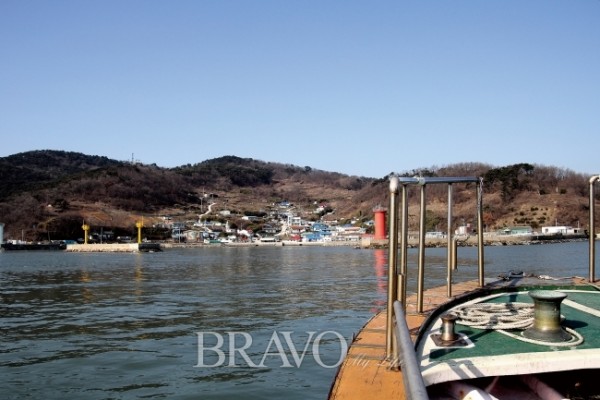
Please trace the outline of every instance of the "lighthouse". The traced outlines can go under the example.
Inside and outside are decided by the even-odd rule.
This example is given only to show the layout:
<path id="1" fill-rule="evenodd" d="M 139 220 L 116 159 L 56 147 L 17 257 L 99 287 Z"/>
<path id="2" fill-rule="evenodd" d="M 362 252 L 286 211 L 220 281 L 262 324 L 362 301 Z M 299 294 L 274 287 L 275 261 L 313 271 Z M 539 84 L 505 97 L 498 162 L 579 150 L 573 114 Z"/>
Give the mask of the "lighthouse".
<path id="1" fill-rule="evenodd" d="M 386 239 L 386 227 L 385 225 L 387 208 L 381 207 L 382 206 L 378 206 L 373 209 L 374 214 L 375 228 L 375 233 L 374 238 L 375 240 Z"/>

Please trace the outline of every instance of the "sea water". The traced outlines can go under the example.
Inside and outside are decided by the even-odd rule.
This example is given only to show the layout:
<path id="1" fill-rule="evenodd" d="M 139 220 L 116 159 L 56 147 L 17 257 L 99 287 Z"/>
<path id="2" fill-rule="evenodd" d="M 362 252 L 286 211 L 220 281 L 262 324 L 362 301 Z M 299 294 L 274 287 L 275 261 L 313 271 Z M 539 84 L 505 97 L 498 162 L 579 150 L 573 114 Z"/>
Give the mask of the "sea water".
<path id="1" fill-rule="evenodd" d="M 326 398 L 347 343 L 368 319 L 385 306 L 387 282 L 387 251 L 334 247 L 228 247 L 215 245 L 197 249 L 169 249 L 160 253 L 102 254 L 8 251 L 0 253 L 0 399 L 136 399 L 140 398 L 189 399 L 321 399 Z M 533 246 L 485 247 L 486 276 L 492 277 L 513 270 L 539 275 L 588 277 L 587 241 Z M 426 287 L 443 285 L 446 278 L 445 249 L 427 249 Z M 454 280 L 477 278 L 477 252 L 475 248 L 458 248 L 459 267 Z M 414 285 L 416 250 L 409 252 L 409 291 Z"/>

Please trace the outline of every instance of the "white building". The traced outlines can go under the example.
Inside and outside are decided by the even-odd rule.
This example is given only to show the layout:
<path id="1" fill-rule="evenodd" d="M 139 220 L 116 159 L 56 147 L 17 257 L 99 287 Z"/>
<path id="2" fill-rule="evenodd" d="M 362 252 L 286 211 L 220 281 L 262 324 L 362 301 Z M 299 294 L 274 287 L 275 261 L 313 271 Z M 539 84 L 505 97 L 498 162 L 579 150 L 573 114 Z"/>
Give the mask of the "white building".
<path id="1" fill-rule="evenodd" d="M 560 235 L 558 234 L 567 235 L 578 235 L 583 233 L 583 231 L 579 228 L 574 228 L 570 226 L 548 226 L 546 227 L 542 227 L 542 234 L 547 235 Z"/>

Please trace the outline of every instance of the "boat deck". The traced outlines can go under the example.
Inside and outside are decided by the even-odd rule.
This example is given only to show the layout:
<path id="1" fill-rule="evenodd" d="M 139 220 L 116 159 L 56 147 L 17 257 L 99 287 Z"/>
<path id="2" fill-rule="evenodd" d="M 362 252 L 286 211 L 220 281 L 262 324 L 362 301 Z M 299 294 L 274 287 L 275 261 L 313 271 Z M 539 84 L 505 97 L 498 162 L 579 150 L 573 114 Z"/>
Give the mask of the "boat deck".
<path id="1" fill-rule="evenodd" d="M 404 386 L 402 380 L 402 372 L 389 367 L 390 363 L 386 359 L 386 328 L 387 313 L 382 311 L 369 320 L 355 338 L 349 349 L 346 359 L 340 367 L 335 381 L 332 387 L 329 398 L 333 400 L 377 398 L 404 398 Z M 424 313 L 419 315 L 416 311 L 416 296 L 407 297 L 407 323 L 414 341 L 418 330 L 431 312 L 451 299 L 447 298 L 446 286 L 428 289 L 424 294 Z M 469 281 L 453 285 L 453 298 L 457 297 L 474 290 L 478 287 L 477 281 Z"/>
<path id="2" fill-rule="evenodd" d="M 545 342 L 524 337 L 520 331 L 480 329 L 460 324 L 456 324 L 456 333 L 465 339 L 463 346 L 438 346 L 432 338 L 439 333 L 442 323 L 441 318 L 436 318 L 431 325 L 427 326 L 417 352 L 421 365 L 422 375 L 427 386 L 442 382 L 490 376 L 531 374 L 569 370 L 600 368 L 600 360 L 597 349 L 600 348 L 600 338 L 597 334 L 600 330 L 600 290 L 583 290 L 581 289 L 556 289 L 567 295 L 560 308 L 564 321 L 561 325 L 573 333 L 570 340 L 562 342 Z M 473 302 L 461 303 L 458 307 L 474 305 L 533 304 L 532 300 L 527 291 L 495 293 Z M 452 312 L 454 308 L 447 311 Z"/>
<path id="3" fill-rule="evenodd" d="M 424 292 L 424 311 L 421 315 L 416 312 L 416 296 L 407 297 L 406 319 L 413 341 L 417 341 L 417 334 L 421 337 L 420 357 L 424 380 L 429 384 L 457 378 L 452 374 L 461 373 L 461 378 L 476 377 L 481 372 L 496 371 L 517 365 L 515 353 L 534 353 L 533 357 L 522 363 L 523 371 L 534 372 L 535 364 L 544 365 L 543 370 L 547 371 L 549 360 L 554 359 L 555 366 L 552 370 L 573 369 L 573 364 L 578 363 L 581 368 L 599 368 L 600 360 L 595 356 L 586 357 L 586 353 L 600 347 L 600 337 L 592 333 L 600 331 L 600 291 L 569 291 L 562 310 L 567 322 L 566 326 L 570 326 L 580 331 L 587 341 L 575 350 L 571 347 L 560 348 L 535 345 L 520 342 L 515 345 L 515 339 L 505 346 L 499 344 L 508 340 L 499 338 L 500 333 L 457 325 L 457 333 L 464 333 L 478 341 L 479 346 L 470 346 L 460 349 L 438 349 L 427 336 L 440 327 L 438 322 L 432 321 L 431 314 L 445 308 L 459 298 L 466 298 L 478 288 L 477 280 L 453 285 L 453 298 L 446 297 L 446 286 L 429 289 Z M 373 317 L 356 336 L 332 386 L 329 398 L 333 400 L 380 398 L 405 398 L 402 371 L 391 368 L 385 354 L 386 326 L 386 312 L 382 311 Z M 485 287 L 492 291 L 510 293 L 504 295 L 497 293 L 485 301 L 498 302 L 508 301 L 532 302 L 526 292 L 514 293 L 515 285 L 525 289 L 530 285 L 536 287 L 547 285 L 550 289 L 561 285 L 554 281 L 541 281 L 537 279 L 526 278 L 506 281 L 500 280 L 488 283 Z M 494 365 L 476 364 L 477 353 L 480 348 L 492 349 L 495 353 Z M 561 282 L 566 285 L 579 284 L 589 287 L 584 280 L 575 279 Z M 594 317 L 591 323 L 587 317 L 585 325 L 577 322 L 590 315 Z M 430 328 L 419 331 L 425 322 L 432 323 Z M 509 348 L 512 354 L 506 355 Z"/>
<path id="4" fill-rule="evenodd" d="M 600 399 L 600 391 L 596 381 L 600 373 L 600 299 L 595 272 L 595 244 L 593 235 L 589 236 L 589 282 L 578 277 L 555 278 L 544 276 L 535 277 L 512 271 L 503 279 L 484 281 L 484 266 L 483 179 L 476 177 L 400 177 L 392 174 L 389 185 L 390 215 L 389 219 L 388 298 L 387 311 L 374 316 L 355 338 L 331 388 L 329 399 L 431 398 L 441 399 L 486 398 L 547 400 L 565 398 L 564 394 L 577 399 Z M 453 184 L 473 185 L 477 208 L 478 280 L 452 285 L 453 297 L 447 296 L 446 286 L 424 290 L 425 282 L 426 192 L 428 185 L 447 185 L 448 201 L 448 231 L 453 224 Z M 403 300 L 407 285 L 407 241 L 409 223 L 408 196 L 410 187 L 418 187 L 420 192 L 419 245 L 417 279 L 418 301 L 424 300 L 416 311 L 416 295 Z M 594 184 L 600 181 L 600 175 L 590 178 L 590 215 L 589 232 L 595 233 L 595 205 Z M 447 239 L 448 270 L 456 267 L 456 238 L 450 233 Z M 404 320 L 393 326 L 387 326 L 392 319 L 387 313 L 393 312 Z M 399 350 L 392 351 L 386 341 L 394 334 Z M 482 300 L 499 303 L 495 306 L 476 304 Z M 460 310 L 453 308 L 470 302 L 475 304 Z M 470 319 L 471 313 L 488 315 L 477 315 L 476 322 Z M 565 299 L 565 290 L 570 290 L 571 299 Z M 544 343 L 528 342 L 524 339 L 538 340 Z M 560 302 L 564 303 L 564 318 Z M 399 359 L 390 361 L 396 353 Z M 403 370 L 397 369 L 400 360 Z M 504 297 L 486 297 L 499 294 Z"/>

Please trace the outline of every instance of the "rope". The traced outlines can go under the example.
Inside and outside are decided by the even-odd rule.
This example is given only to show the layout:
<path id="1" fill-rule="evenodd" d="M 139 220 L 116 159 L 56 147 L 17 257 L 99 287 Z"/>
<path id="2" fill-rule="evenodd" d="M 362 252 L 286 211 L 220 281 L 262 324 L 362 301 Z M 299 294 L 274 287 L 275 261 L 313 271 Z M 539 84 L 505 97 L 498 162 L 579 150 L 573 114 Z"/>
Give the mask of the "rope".
<path id="1" fill-rule="evenodd" d="M 529 327 L 533 324 L 533 317 L 534 313 L 532 304 L 524 303 L 478 303 L 462 307 L 452 311 L 458 318 L 457 323 L 479 329 L 492 329 L 496 330 L 509 329 L 525 329 Z"/>
<path id="2" fill-rule="evenodd" d="M 498 275 L 498 277 L 504 280 L 508 280 L 516 278 L 536 278 L 542 280 L 552 280 L 556 281 L 563 280 L 576 279 L 580 279 L 584 280 L 587 279 L 577 276 L 573 276 L 555 277 L 548 275 L 536 275 L 528 273 L 525 273 L 521 271 L 510 270 L 508 273 Z"/>
<path id="3" fill-rule="evenodd" d="M 564 280 L 578 278 L 575 276 L 555 277 L 553 277 L 549 275 L 540 275 L 536 277 L 541 280 Z"/>
<path id="4" fill-rule="evenodd" d="M 515 339 L 534 344 L 558 347 L 572 346 L 576 346 L 583 343 L 584 339 L 579 333 L 572 329 L 567 327 L 563 327 L 568 333 L 572 335 L 572 339 L 565 342 L 546 342 L 525 337 L 508 331 L 517 329 L 521 330 L 525 330 L 533 325 L 534 309 L 533 304 L 513 302 L 515 303 L 476 303 L 458 308 L 452 311 L 458 318 L 456 322 L 457 323 L 479 329 L 490 330 L 496 330 Z"/>
<path id="5" fill-rule="evenodd" d="M 510 332 L 503 330 L 499 330 L 499 332 L 511 337 L 525 342 L 530 343 L 555 347 L 559 347 L 576 346 L 584 342 L 583 336 L 574 330 L 567 327 L 563 327 L 568 333 L 572 335 L 572 339 L 568 341 L 562 342 L 546 342 L 533 339 L 529 338 Z"/>

